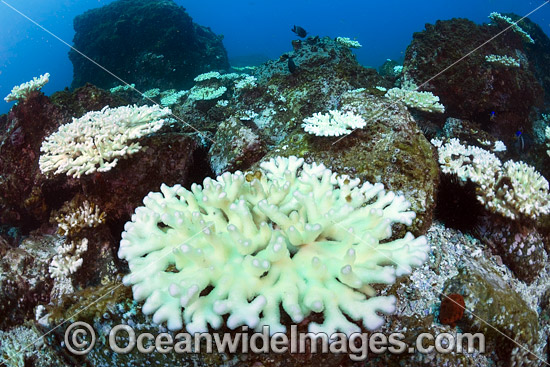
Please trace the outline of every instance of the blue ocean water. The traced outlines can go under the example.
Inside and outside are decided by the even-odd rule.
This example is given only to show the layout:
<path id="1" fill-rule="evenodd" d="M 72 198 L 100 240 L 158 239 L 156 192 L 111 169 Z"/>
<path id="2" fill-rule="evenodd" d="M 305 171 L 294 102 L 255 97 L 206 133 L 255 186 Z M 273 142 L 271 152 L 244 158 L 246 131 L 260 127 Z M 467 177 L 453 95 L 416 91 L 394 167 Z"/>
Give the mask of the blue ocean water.
<path id="1" fill-rule="evenodd" d="M 342 1 L 312 0 L 290 1 L 286 0 L 270 1 L 251 0 L 243 1 L 212 0 L 208 1 L 190 1 L 176 0 L 177 4 L 186 8 L 190 16 L 199 24 L 210 27 L 215 33 L 224 35 L 224 44 L 233 63 L 259 62 L 269 58 L 275 58 L 292 49 L 290 41 L 297 37 L 289 30 L 295 24 L 302 26 L 312 35 L 336 37 L 341 35 L 357 40 L 364 46 L 355 52 L 360 63 L 366 66 L 378 67 L 388 58 L 400 60 L 412 38 L 413 32 L 424 30 L 424 24 L 455 17 L 464 17 L 478 23 L 488 22 L 488 15 L 495 10 L 502 13 L 511 12 L 524 16 L 539 6 L 545 1 L 489 0 L 438 1 Z M 67 56 L 69 48 L 53 36 L 54 35 L 71 45 L 74 34 L 73 18 L 87 10 L 109 4 L 112 0 L 0 0 L 0 98 L 6 96 L 14 86 L 47 72 L 51 74 L 50 82 L 42 89 L 48 95 L 69 86 L 72 80 L 72 65 Z M 528 17 L 541 26 L 546 33 L 550 35 L 550 6 L 545 6 Z M 1 100 L 0 113 L 6 113 L 12 105 Z M 51 34 L 40 28 L 37 24 L 49 30 Z"/>

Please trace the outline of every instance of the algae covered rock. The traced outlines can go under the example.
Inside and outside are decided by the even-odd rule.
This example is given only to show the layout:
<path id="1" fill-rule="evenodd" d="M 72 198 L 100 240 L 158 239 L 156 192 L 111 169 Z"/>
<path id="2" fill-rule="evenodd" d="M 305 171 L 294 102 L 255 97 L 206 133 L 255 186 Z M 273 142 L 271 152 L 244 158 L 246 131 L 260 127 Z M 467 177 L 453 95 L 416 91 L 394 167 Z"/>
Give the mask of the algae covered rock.
<path id="1" fill-rule="evenodd" d="M 436 189 L 439 178 L 439 169 L 431 145 L 425 138 L 412 117 L 403 105 L 392 104 L 389 100 L 369 95 L 364 91 L 353 91 L 342 94 L 342 107 L 360 115 L 368 122 L 365 128 L 355 130 L 352 134 L 341 137 L 319 137 L 305 133 L 300 127 L 291 135 L 281 142 L 279 146 L 267 155 L 264 160 L 274 155 L 294 155 L 305 158 L 309 162 L 314 161 L 322 163 L 335 172 L 359 178 L 363 181 L 384 183 L 385 189 L 404 194 L 411 203 L 411 209 L 417 216 L 409 230 L 416 235 L 424 233 L 431 224 L 435 202 Z"/>
<path id="2" fill-rule="evenodd" d="M 533 106 L 542 105 L 543 89 L 529 66 L 529 60 L 526 51 L 531 46 L 526 44 L 516 32 L 506 32 L 500 37 L 496 37 L 477 52 L 470 52 L 505 28 L 494 24 L 478 25 L 468 19 L 454 18 L 450 20 L 438 21 L 434 24 L 427 24 L 424 31 L 414 33 L 413 40 L 407 49 L 404 64 L 404 72 L 407 79 L 411 79 L 418 85 L 426 82 L 423 88 L 439 96 L 448 114 L 454 117 L 474 120 L 483 124 L 500 140 L 510 137 L 520 128 L 529 128 L 529 114 Z M 492 54 L 507 55 L 519 59 L 522 67 L 509 68 L 497 66 L 486 61 L 485 57 Z M 444 74 L 434 78 L 441 70 L 446 70 Z"/>
<path id="3" fill-rule="evenodd" d="M 495 353 L 506 365 L 519 366 L 539 366 L 536 355 L 541 352 L 537 345 L 539 341 L 539 323 L 537 313 L 526 302 L 522 295 L 513 289 L 506 276 L 500 272 L 484 258 L 475 259 L 463 258 L 463 266 L 459 270 L 459 274 L 447 282 L 444 293 L 457 293 L 463 295 L 467 311 L 457 325 L 465 332 L 480 332 L 485 336 L 488 352 Z"/>
<path id="4" fill-rule="evenodd" d="M 183 7 L 177 5 L 171 0 L 156 1 L 146 0 L 119 0 L 97 9 L 90 10 L 76 17 L 74 21 L 75 34 L 74 39 L 74 47 L 116 75 L 121 75 L 126 82 L 133 83 L 141 90 L 160 87 L 181 89 L 189 86 L 198 74 L 215 69 L 229 69 L 226 51 L 222 43 L 222 37 L 215 35 L 210 29 L 194 23 Z M 68 55 L 74 66 L 73 88 L 89 82 L 103 88 L 111 88 L 122 83 L 111 75 L 103 71 L 76 52 L 71 50 Z"/>

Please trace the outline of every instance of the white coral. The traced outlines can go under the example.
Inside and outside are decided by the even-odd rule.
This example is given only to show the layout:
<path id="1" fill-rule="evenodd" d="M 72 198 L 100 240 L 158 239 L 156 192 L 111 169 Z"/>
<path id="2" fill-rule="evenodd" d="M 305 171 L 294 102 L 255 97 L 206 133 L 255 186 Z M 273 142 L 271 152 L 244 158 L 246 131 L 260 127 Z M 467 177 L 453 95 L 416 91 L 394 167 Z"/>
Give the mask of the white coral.
<path id="1" fill-rule="evenodd" d="M 162 185 L 161 192 L 150 193 L 125 226 L 118 255 L 129 262 L 131 273 L 124 278 L 124 283 L 132 286 L 134 298 L 139 301 L 146 300 L 142 312 L 152 315 L 155 323 L 167 322 L 169 329 L 180 329 L 184 325 L 192 333 L 220 327 L 226 316 L 228 327 L 233 329 L 245 324 L 254 329 L 268 324 L 272 333 L 286 330 L 281 321 L 280 306 L 296 324 L 313 312 L 324 313 L 323 324 L 310 323 L 309 331 L 330 333 L 339 330 L 349 334 L 360 330 L 356 324 L 349 321 L 347 317 L 360 322 L 368 329 L 375 329 L 384 322 L 378 312 L 389 313 L 395 309 L 395 297 L 377 295 L 371 284 L 378 283 L 392 284 L 398 276 L 410 273 L 413 266 L 419 266 L 426 260 L 429 247 L 424 237 L 415 238 L 410 232 L 402 238 L 386 242 L 392 234 L 392 223 L 411 224 L 415 214 L 407 210 L 410 204 L 403 197 L 384 191 L 381 184 L 360 184 L 359 180 L 337 175 L 320 164 L 304 164 L 303 159 L 279 157 L 261 164 L 261 171 L 253 173 L 225 173 L 215 179 L 206 178 L 202 186 L 193 184 L 190 192 L 179 185 L 172 187 Z"/>
<path id="2" fill-rule="evenodd" d="M 189 92 L 188 98 L 191 100 L 212 100 L 220 98 L 227 90 L 226 86 L 212 87 L 206 87 L 194 86 Z"/>
<path id="3" fill-rule="evenodd" d="M 49 267 L 49 272 L 53 278 L 65 278 L 74 273 L 81 267 L 83 262 L 82 255 L 88 248 L 88 239 L 84 238 L 80 243 L 72 241 L 66 244 L 59 245 L 56 249 L 57 253 L 52 260 Z"/>
<path id="4" fill-rule="evenodd" d="M 43 86 L 49 82 L 50 73 L 45 73 L 39 77 L 35 77 L 30 81 L 14 87 L 9 95 L 8 95 L 3 99 L 7 102 L 18 100 L 26 99 L 32 91 L 40 90 Z"/>
<path id="5" fill-rule="evenodd" d="M 513 220 L 523 217 L 535 219 L 541 215 L 550 213 L 549 182 L 532 167 L 522 162 L 507 161 L 503 166 L 501 161 L 493 154 L 486 150 L 473 146 L 464 146 L 456 139 L 452 139 L 445 144 L 438 140 L 432 140 L 433 144 L 438 147 L 440 167 L 443 173 L 456 175 L 460 180 L 464 182 L 469 180 L 477 184 L 476 191 L 477 200 L 489 210 L 500 214 Z"/>
<path id="6" fill-rule="evenodd" d="M 505 67 L 520 67 L 520 63 L 519 60 L 509 56 L 493 55 L 487 55 L 485 58 L 486 61 L 489 62 L 504 66 Z"/>
<path id="7" fill-rule="evenodd" d="M 46 138 L 41 147 L 42 154 L 39 160 L 40 169 L 42 173 L 65 173 L 70 176 L 77 177 L 98 171 L 103 172 L 110 170 L 116 165 L 119 159 L 135 153 L 141 150 L 141 144 L 132 141 L 156 131 L 165 123 L 163 118 L 172 113 L 170 109 L 157 106 L 125 106 L 112 109 L 107 106 L 100 111 L 89 112 L 80 118 L 73 118 L 73 122 L 60 126 L 57 131 Z"/>
<path id="8" fill-rule="evenodd" d="M 67 235 L 78 232 L 87 227 L 92 228 L 96 227 L 105 222 L 106 214 L 100 210 L 97 206 L 86 201 L 84 201 L 81 206 L 67 214 L 60 216 L 56 219 L 58 223 L 58 233 L 62 235 Z"/>
<path id="9" fill-rule="evenodd" d="M 350 111 L 344 112 L 336 110 L 332 110 L 325 114 L 315 113 L 313 116 L 306 118 L 302 124 L 302 126 L 306 132 L 319 136 L 338 136 L 347 134 L 358 128 L 366 127 L 366 121 L 361 116 L 357 115 Z"/>
<path id="10" fill-rule="evenodd" d="M 417 109 L 428 112 L 439 113 L 443 113 L 445 110 L 444 106 L 439 102 L 439 97 L 435 96 L 432 92 L 411 90 L 404 88 L 393 88 L 387 91 L 388 92 L 384 95 L 391 100 L 397 100 L 403 102 L 408 107 Z"/>
<path id="11" fill-rule="evenodd" d="M 347 47 L 354 48 L 361 48 L 362 46 L 358 41 L 354 40 L 352 40 L 348 37 L 337 37 L 335 41 Z"/>

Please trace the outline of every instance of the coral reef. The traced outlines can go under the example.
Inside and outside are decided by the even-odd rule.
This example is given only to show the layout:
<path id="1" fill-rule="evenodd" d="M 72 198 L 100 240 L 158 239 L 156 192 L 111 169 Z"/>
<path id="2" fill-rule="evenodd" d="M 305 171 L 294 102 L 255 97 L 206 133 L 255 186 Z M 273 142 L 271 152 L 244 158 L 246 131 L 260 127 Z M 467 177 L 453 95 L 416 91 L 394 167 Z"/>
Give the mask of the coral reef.
<path id="1" fill-rule="evenodd" d="M 260 367 L 265 366 L 451 366 L 538 366 L 547 361 L 550 326 L 550 237 L 549 152 L 550 40 L 536 23 L 513 14 L 491 14 L 490 24 L 477 25 L 463 18 L 440 21 L 415 34 L 402 64 L 388 59 L 379 71 L 359 65 L 351 48 L 360 44 L 347 38 L 309 36 L 288 45 L 290 51 L 257 67 L 229 67 L 220 37 L 195 23 L 171 0 L 119 0 L 75 19 L 75 45 L 92 55 L 105 49 L 97 60 L 118 74 L 122 67 L 131 85 L 110 78 L 72 52 L 76 86 L 90 80 L 98 83 L 45 96 L 38 90 L 48 75 L 14 89 L 20 100 L 0 120 L 0 314 L 0 364 L 11 366 L 54 366 L 179 365 Z M 203 331 L 246 336 L 268 324 L 273 332 L 319 331 L 402 333 L 406 344 L 413 347 L 420 333 L 456 337 L 463 333 L 484 333 L 486 352 L 421 353 L 417 348 L 398 354 L 363 351 L 369 362 L 351 360 L 351 353 L 317 353 L 310 348 L 304 353 L 139 353 L 118 354 L 110 350 L 106 331 L 120 323 L 154 334 Z M 72 321 L 87 321 L 98 333 L 97 345 L 87 356 L 74 356 L 65 348 L 64 331 Z M 459 62 L 454 62 L 509 26 L 513 28 Z M 116 338 L 120 344 L 130 340 L 124 333 Z M 59 134 L 73 124 L 71 133 Z"/>

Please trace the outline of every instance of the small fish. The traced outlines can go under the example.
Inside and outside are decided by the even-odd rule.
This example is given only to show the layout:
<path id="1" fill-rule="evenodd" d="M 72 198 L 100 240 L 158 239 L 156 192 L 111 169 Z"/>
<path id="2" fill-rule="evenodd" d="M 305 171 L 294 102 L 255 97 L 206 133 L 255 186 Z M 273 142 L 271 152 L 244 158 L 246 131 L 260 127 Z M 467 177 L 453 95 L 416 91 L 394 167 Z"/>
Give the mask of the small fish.
<path id="1" fill-rule="evenodd" d="M 290 56 L 288 59 L 288 68 L 290 73 L 294 73 L 297 69 L 297 67 L 294 61 Z"/>
<path id="2" fill-rule="evenodd" d="M 298 36 L 302 38 L 305 38 L 307 34 L 307 31 L 303 28 L 299 26 L 294 25 L 294 27 L 290 30 L 293 32 Z"/>
<path id="3" fill-rule="evenodd" d="M 519 149 L 521 149 L 521 151 L 524 151 L 525 147 L 525 143 L 522 131 L 519 130 L 515 132 L 516 144 L 517 144 Z"/>
<path id="4" fill-rule="evenodd" d="M 495 111 L 491 111 L 490 116 L 490 120 L 493 121 L 495 117 L 496 114 Z"/>

